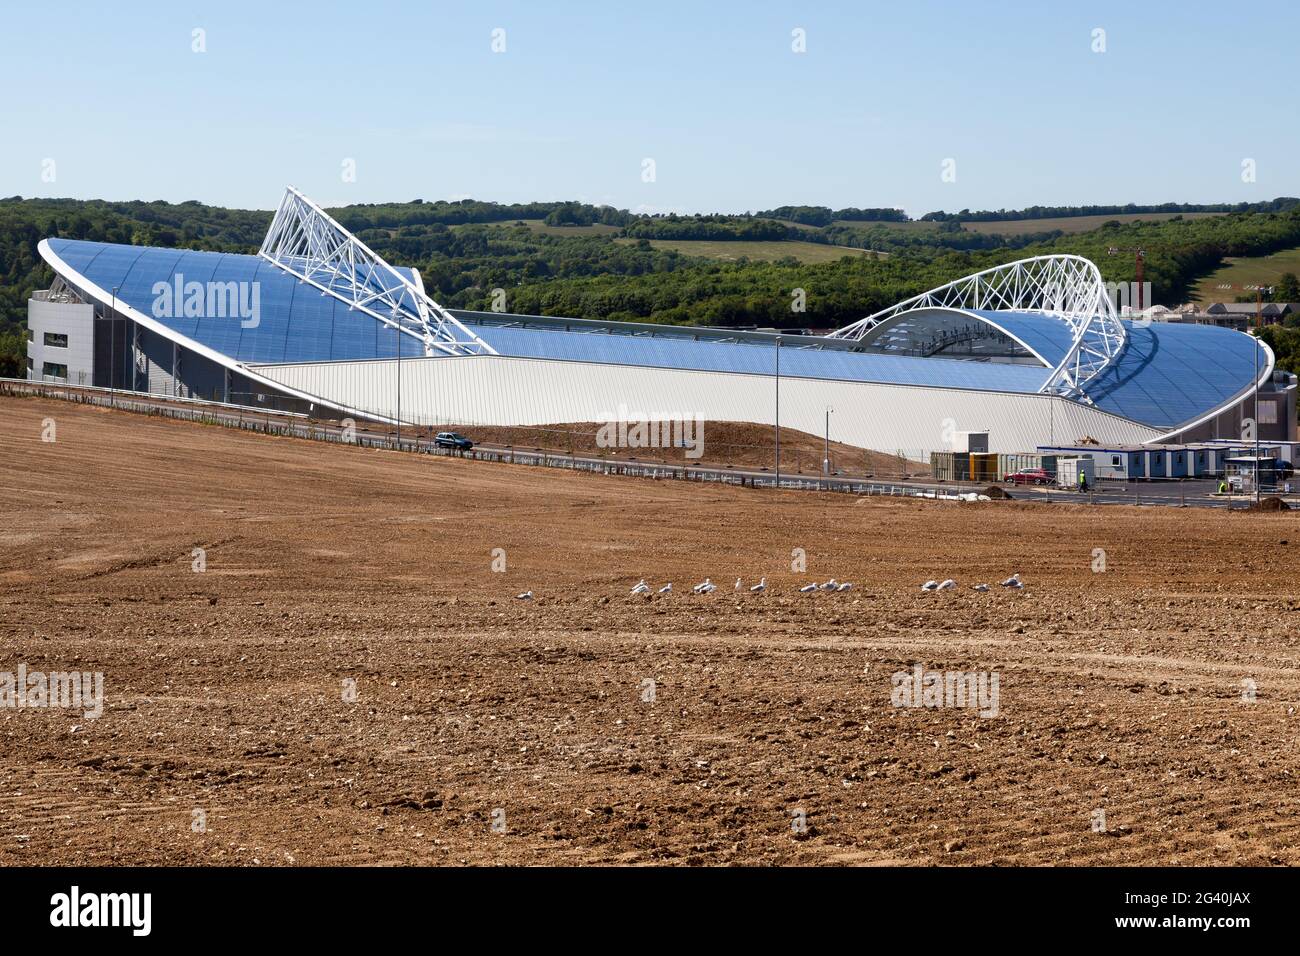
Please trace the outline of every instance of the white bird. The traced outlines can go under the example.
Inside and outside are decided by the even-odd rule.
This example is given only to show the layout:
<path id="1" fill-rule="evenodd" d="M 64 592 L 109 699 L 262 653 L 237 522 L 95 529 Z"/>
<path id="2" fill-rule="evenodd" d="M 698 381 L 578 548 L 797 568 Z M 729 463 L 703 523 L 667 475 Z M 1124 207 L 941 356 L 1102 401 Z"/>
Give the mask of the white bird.
<path id="1" fill-rule="evenodd" d="M 533 592 L 529 590 L 525 592 L 517 595 L 517 599 L 522 600 L 531 600 L 533 597 Z"/>
<path id="2" fill-rule="evenodd" d="M 955 589 L 958 583 L 953 579 L 946 579 L 938 585 L 937 590 L 948 590 Z"/>
<path id="3" fill-rule="evenodd" d="M 1002 582 L 1000 586 L 1016 589 L 1023 588 L 1023 584 L 1020 580 L 1020 574 L 1016 573 Z"/>
<path id="4" fill-rule="evenodd" d="M 738 591 L 742 588 L 742 582 L 741 578 L 737 578 L 735 582 L 734 589 Z"/>
<path id="5" fill-rule="evenodd" d="M 750 587 L 750 592 L 762 592 L 766 590 L 766 578 L 762 577 L 759 583 Z"/>
<path id="6" fill-rule="evenodd" d="M 920 588 L 924 591 L 935 591 L 939 586 L 939 582 L 932 579 L 924 583 Z"/>
<path id="7" fill-rule="evenodd" d="M 853 584 L 849 582 L 844 582 L 837 585 L 836 591 L 841 592 L 847 591 L 853 589 Z"/>
<path id="8" fill-rule="evenodd" d="M 818 589 L 818 585 L 815 583 L 809 583 L 799 588 L 799 593 L 807 593 L 815 591 Z"/>
<path id="9" fill-rule="evenodd" d="M 662 587 L 658 591 L 659 594 L 671 593 L 672 589 L 672 583 L 668 582 Z"/>
<path id="10" fill-rule="evenodd" d="M 705 581 L 694 586 L 693 591 L 695 593 L 708 593 L 716 589 L 716 585 L 711 582 L 711 579 L 706 577 Z"/>
<path id="11" fill-rule="evenodd" d="M 819 586 L 821 590 L 828 591 L 832 591 L 836 589 L 839 583 L 833 578 Z"/>
<path id="12" fill-rule="evenodd" d="M 645 580 L 643 578 L 629 593 L 634 594 L 648 593 L 650 589 Z"/>
<path id="13" fill-rule="evenodd" d="M 980 592 L 986 592 L 990 590 L 989 585 L 981 583 L 973 586 L 973 590 Z"/>

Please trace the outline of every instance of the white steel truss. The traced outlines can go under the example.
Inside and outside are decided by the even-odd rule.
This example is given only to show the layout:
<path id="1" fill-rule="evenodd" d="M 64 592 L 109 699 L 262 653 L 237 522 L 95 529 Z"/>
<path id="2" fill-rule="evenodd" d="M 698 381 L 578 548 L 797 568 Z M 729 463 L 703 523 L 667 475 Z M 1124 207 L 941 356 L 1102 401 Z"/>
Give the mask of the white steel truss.
<path id="1" fill-rule="evenodd" d="M 258 255 L 290 274 L 395 329 L 421 341 L 426 356 L 440 352 L 453 355 L 497 354 L 495 350 L 427 295 L 420 286 L 397 271 L 296 188 L 288 186 Z"/>
<path id="2" fill-rule="evenodd" d="M 887 320 L 924 308 L 948 308 L 964 310 L 1002 310 L 1043 314 L 1063 321 L 1072 333 L 1072 344 L 1039 391 L 1074 398 L 1091 404 L 1083 387 L 1115 360 L 1127 340 L 1127 332 L 1117 315 L 1112 300 L 1095 264 L 1083 257 L 1071 255 L 1051 255 L 1023 259 L 976 273 L 913 297 L 831 333 L 830 338 L 861 340 Z"/>

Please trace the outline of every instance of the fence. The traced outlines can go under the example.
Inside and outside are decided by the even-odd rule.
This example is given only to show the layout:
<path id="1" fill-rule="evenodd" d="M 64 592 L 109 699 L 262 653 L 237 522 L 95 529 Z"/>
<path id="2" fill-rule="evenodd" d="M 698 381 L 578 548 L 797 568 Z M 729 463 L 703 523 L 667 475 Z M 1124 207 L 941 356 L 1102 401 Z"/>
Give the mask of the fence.
<path id="1" fill-rule="evenodd" d="M 378 433 L 361 426 L 315 420 L 303 412 L 252 408 L 197 399 L 160 396 L 94 387 L 0 379 L 0 396 L 37 396 L 118 409 L 151 416 L 236 428 L 269 435 L 354 445 L 361 447 L 501 463 L 565 469 L 595 474 L 701 482 L 756 488 L 777 488 L 777 475 L 764 469 L 740 470 L 706 466 L 596 458 L 537 448 L 477 446 L 469 450 L 438 447 L 430 436 L 404 434 L 400 440 L 390 426 Z M 951 500 L 972 499 L 988 488 L 989 482 L 922 482 L 836 475 L 806 476 L 782 472 L 778 487 L 788 490 L 824 491 L 857 495 Z M 1233 499 L 1215 499 L 1202 491 L 1187 493 L 1183 481 L 1169 481 L 1163 488 L 1095 485 L 1084 495 L 1072 490 L 1016 486 L 1009 495 L 1021 501 L 1182 506 L 1233 505 Z"/>

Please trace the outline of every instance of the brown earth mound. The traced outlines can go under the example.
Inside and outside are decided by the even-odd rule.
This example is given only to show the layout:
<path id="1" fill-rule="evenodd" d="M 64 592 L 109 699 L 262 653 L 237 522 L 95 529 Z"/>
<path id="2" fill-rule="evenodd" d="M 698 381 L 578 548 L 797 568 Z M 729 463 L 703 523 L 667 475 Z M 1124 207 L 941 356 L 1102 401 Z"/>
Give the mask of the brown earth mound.
<path id="1" fill-rule="evenodd" d="M 775 459 L 775 430 L 771 425 L 708 421 L 701 423 L 702 457 L 688 457 L 686 447 L 602 447 L 599 439 L 601 423 L 585 422 L 538 426 L 496 426 L 450 425 L 427 429 L 429 437 L 439 431 L 457 431 L 479 444 L 535 449 L 622 460 L 652 461 L 680 465 L 702 465 L 773 470 Z M 855 476 L 899 477 L 928 475 L 928 464 L 832 441 L 829 448 L 833 467 L 837 472 Z M 824 438 L 788 428 L 781 428 L 781 469 L 791 474 L 820 474 L 825 451 Z"/>
<path id="2" fill-rule="evenodd" d="M 1282 498 L 1273 496 L 1263 498 L 1257 502 L 1253 502 L 1249 505 L 1247 510 L 1261 512 L 1278 512 L 1291 510 L 1291 506 Z"/>

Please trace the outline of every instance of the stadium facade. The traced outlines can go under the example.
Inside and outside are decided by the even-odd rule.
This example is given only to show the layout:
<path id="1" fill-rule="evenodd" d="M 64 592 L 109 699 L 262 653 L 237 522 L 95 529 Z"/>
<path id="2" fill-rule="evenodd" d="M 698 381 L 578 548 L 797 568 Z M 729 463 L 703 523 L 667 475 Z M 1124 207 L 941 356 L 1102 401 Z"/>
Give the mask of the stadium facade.
<path id="1" fill-rule="evenodd" d="M 389 265 L 292 187 L 286 193 L 257 256 L 226 254 L 49 238 L 39 245 L 56 281 L 29 301 L 28 377 L 251 405 L 286 402 L 322 415 L 369 417 L 430 426 L 534 425 L 693 415 L 708 421 L 775 423 L 819 435 L 833 408 L 832 438 L 851 445 L 918 456 L 945 448 L 958 431 L 988 431 L 991 451 L 1017 452 L 1086 438 L 1109 444 L 1163 443 L 1241 437 L 1248 420 L 1258 419 L 1262 439 L 1295 440 L 1296 377 L 1275 372 L 1272 352 L 1255 338 L 1229 329 L 1130 320 L 1119 316 L 1094 264 L 1075 256 L 1036 257 L 988 270 L 915 297 L 823 337 L 446 310 L 427 295 L 417 270 Z"/>

